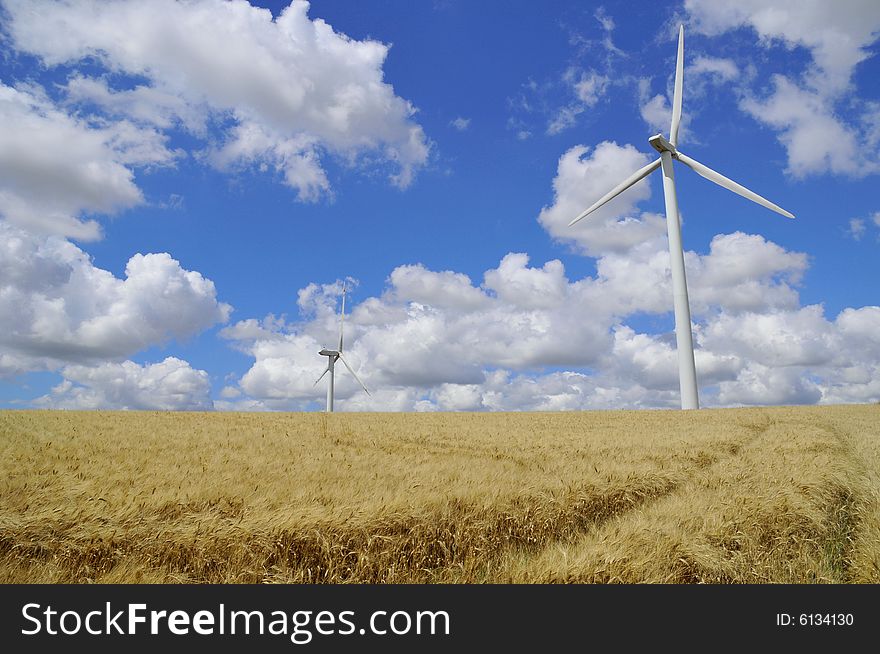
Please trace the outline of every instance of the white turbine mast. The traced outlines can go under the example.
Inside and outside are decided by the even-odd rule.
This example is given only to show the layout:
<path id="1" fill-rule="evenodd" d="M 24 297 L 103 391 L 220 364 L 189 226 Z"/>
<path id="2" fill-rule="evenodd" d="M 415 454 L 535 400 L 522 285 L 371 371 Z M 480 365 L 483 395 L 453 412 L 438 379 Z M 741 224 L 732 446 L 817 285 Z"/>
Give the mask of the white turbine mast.
<path id="1" fill-rule="evenodd" d="M 677 143 L 682 113 L 684 28 L 681 24 L 679 34 L 672 113 L 669 140 L 658 134 L 648 139 L 651 146 L 661 154 L 659 158 L 636 172 L 611 190 L 569 223 L 570 227 L 641 180 L 658 168 L 662 169 L 668 239 L 670 253 L 676 335 L 679 366 L 679 377 L 682 409 L 698 409 L 699 404 L 694 357 L 691 325 L 679 215 L 674 178 L 673 160 L 677 160 L 705 178 L 727 189 L 791 219 L 794 215 L 766 199 L 680 152 L 677 148 Z"/>
<path id="2" fill-rule="evenodd" d="M 327 367 L 320 377 L 315 381 L 316 386 L 329 371 L 329 380 L 327 392 L 327 397 L 326 412 L 333 412 L 334 408 L 334 397 L 335 365 L 336 361 L 340 360 L 361 386 L 367 395 L 371 395 L 367 388 L 357 375 L 343 356 L 343 335 L 345 308 L 346 283 L 343 282 L 339 338 L 338 350 L 322 349 L 319 353 L 319 355 L 328 357 L 328 363 Z"/>

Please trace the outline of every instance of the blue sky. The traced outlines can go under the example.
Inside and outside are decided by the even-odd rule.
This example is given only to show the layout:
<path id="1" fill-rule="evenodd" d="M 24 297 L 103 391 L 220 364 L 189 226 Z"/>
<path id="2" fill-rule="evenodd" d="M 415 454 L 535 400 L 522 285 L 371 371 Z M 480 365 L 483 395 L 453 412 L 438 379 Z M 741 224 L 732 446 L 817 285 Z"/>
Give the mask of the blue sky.
<path id="1" fill-rule="evenodd" d="M 658 174 L 570 230 L 567 221 L 651 157 L 647 137 L 667 129 L 678 24 L 685 24 L 684 123 L 680 149 L 796 214 L 792 222 L 709 183 L 680 165 L 676 171 L 703 406 L 880 401 L 880 315 L 877 293 L 880 210 L 875 190 L 880 169 L 880 63 L 876 56 L 880 9 L 871 2 L 801 3 L 743 1 L 733 8 L 702 0 L 679 3 L 483 2 L 252 2 L 71 3 L 3 1 L 0 68 L 0 228 L 4 232 L 0 263 L 0 403 L 6 407 L 312 410 L 323 407 L 320 347 L 334 343 L 341 281 L 349 277 L 347 356 L 374 394 L 368 398 L 343 370 L 336 378 L 339 410 L 549 410 L 678 406 L 678 390 L 662 190 Z"/>

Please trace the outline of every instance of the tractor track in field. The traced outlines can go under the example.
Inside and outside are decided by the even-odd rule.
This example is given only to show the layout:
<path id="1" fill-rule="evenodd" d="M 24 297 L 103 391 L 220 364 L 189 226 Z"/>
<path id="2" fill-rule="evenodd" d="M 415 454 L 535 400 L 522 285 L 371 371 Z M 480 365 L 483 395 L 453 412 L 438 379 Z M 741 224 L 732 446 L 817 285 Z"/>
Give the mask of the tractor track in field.
<path id="1" fill-rule="evenodd" d="M 187 415 L 171 426 L 193 434 L 167 478 L 171 489 L 149 490 L 162 471 L 145 478 L 100 466 L 117 455 L 137 453 L 122 416 L 110 415 L 90 426 L 77 414 L 61 429 L 55 413 L 40 432 L 34 429 L 43 414 L 9 414 L 7 492 L 8 510 L 0 516 L 0 570 L 8 581 L 33 578 L 59 583 L 135 581 L 193 583 L 492 583 L 503 582 L 844 583 L 876 578 L 876 476 L 871 465 L 875 416 L 863 409 L 824 411 L 773 409 L 694 414 L 689 421 L 675 421 L 672 414 L 597 415 L 594 427 L 585 416 L 540 418 L 540 437 L 524 417 L 511 438 L 503 436 L 504 419 L 471 437 L 465 426 L 479 421 L 434 421 L 408 433 L 388 418 L 339 426 L 336 433 L 294 441 L 294 427 L 249 419 L 250 431 L 231 435 L 227 424 L 206 416 L 192 423 Z M 221 448 L 208 457 L 198 448 L 216 431 Z M 235 466 L 243 461 L 243 474 L 235 478 Z M 161 448 L 176 440 L 155 438 Z M 206 484 L 188 481 L 202 474 Z"/>
<path id="2" fill-rule="evenodd" d="M 662 500 L 678 493 L 687 493 L 693 474 L 724 464 L 732 458 L 738 456 L 749 445 L 761 437 L 771 426 L 771 422 L 753 423 L 738 424 L 748 432 L 745 437 L 721 443 L 710 451 L 702 450 L 686 459 L 687 463 L 675 473 L 676 481 L 660 492 L 642 497 L 640 501 L 620 506 L 618 510 L 604 516 L 600 519 L 581 523 L 579 528 L 564 536 L 549 538 L 533 551 L 556 548 L 598 529 L 613 519 L 624 520 L 631 514 L 638 511 L 645 511 Z M 522 553 L 524 548 L 514 544 L 503 549 L 493 558 L 497 560 L 509 554 Z"/>
<path id="3" fill-rule="evenodd" d="M 110 538 L 71 541 L 42 527 L 5 528 L 0 539 L 0 556 L 25 553 L 32 560 L 51 560 L 72 571 L 70 582 L 92 578 L 131 556 L 146 560 L 176 579 L 199 583 L 226 582 L 225 569 L 230 560 L 248 558 L 247 571 L 236 581 L 246 583 L 274 580 L 315 583 L 423 583 L 463 577 L 472 581 L 488 580 L 496 561 L 513 551 L 531 553 L 574 540 L 610 521 L 647 507 L 681 490 L 693 474 L 732 457 L 767 430 L 767 425 L 746 424 L 749 437 L 689 455 L 674 472 L 611 478 L 606 485 L 571 485 L 562 490 L 520 494 L 490 508 L 453 497 L 410 514 L 397 511 L 344 522 L 317 523 L 269 531 L 244 544 L 231 532 L 228 537 L 212 538 L 210 532 L 185 538 L 168 530 L 154 537 L 122 528 Z"/>

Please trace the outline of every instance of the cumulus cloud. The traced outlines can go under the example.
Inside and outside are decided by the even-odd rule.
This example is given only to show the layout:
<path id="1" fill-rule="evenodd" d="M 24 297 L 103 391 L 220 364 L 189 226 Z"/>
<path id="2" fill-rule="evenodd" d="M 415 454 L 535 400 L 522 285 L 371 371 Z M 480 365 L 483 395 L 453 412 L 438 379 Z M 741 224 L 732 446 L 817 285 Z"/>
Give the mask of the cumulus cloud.
<path id="1" fill-rule="evenodd" d="M 451 384 L 441 396 L 445 407 L 464 407 L 466 395 L 473 400 L 473 388 L 466 394 L 451 389 L 483 383 L 487 367 L 498 366 L 513 369 L 526 369 L 570 361 L 585 363 L 596 360 L 608 340 L 606 321 L 587 320 L 588 310 L 576 297 L 582 292 L 566 278 L 561 262 L 552 261 L 539 268 L 530 267 L 527 255 L 508 254 L 495 269 L 486 272 L 482 286 L 474 286 L 464 274 L 430 271 L 421 266 L 401 266 L 390 273 L 388 287 L 381 297 L 368 299 L 356 306 L 346 321 L 346 357 L 372 391 L 373 398 L 361 397 L 358 385 L 342 370 L 337 378 L 337 395 L 344 401 L 350 398 L 357 406 L 388 407 L 408 397 L 415 403 L 437 386 Z M 320 397 L 321 390 L 312 385 L 325 366 L 316 353 L 323 345 L 335 343 L 337 318 L 328 323 L 324 312 L 314 312 L 312 319 L 296 324 L 246 320 L 221 332 L 255 358 L 254 366 L 239 380 L 242 391 L 256 399 L 272 401 L 284 399 L 301 400 Z M 389 386 L 408 392 L 388 395 Z M 302 295 L 315 295 L 314 289 Z"/>
<path id="2" fill-rule="evenodd" d="M 597 258 L 597 275 L 571 281 L 558 260 L 533 267 L 524 253 L 510 253 L 485 274 L 479 287 L 462 273 L 429 270 L 418 264 L 392 270 L 385 293 L 348 306 L 352 314 L 346 319 L 346 352 L 353 366 L 373 394 L 367 397 L 343 369 L 337 377 L 337 397 L 340 410 L 554 410 L 599 408 L 676 407 L 679 401 L 677 359 L 672 332 L 644 333 L 627 323 L 632 316 L 670 314 L 671 300 L 666 242 L 659 238 L 634 246 L 624 254 L 611 252 Z M 686 253 L 695 327 L 697 369 L 705 406 L 774 403 L 862 401 L 878 396 L 874 373 L 880 365 L 880 307 L 844 310 L 834 321 L 826 318 L 820 305 L 800 307 L 796 287 L 809 262 L 803 254 L 788 251 L 762 237 L 738 232 L 715 236 L 707 254 Z M 273 317 L 242 321 L 224 330 L 223 335 L 255 361 L 238 383 L 237 408 L 250 401 L 260 408 L 291 409 L 323 406 L 324 386 L 313 386 L 325 364 L 316 351 L 338 339 L 336 305 L 340 283 L 303 288 L 302 321 L 291 323 Z"/>
<path id="3" fill-rule="evenodd" d="M 604 141 L 591 150 L 587 146 L 579 145 L 570 149 L 561 156 L 553 183 L 554 199 L 551 205 L 542 209 L 538 221 L 554 238 L 575 243 L 586 253 L 595 256 L 611 251 L 621 252 L 665 233 L 665 223 L 661 217 L 650 214 L 642 214 L 636 210 L 636 205 L 651 196 L 649 180 L 643 180 L 571 228 L 567 226 L 578 214 L 592 204 L 618 183 L 649 162 L 649 157 L 629 144 L 621 146 L 614 142 Z"/>
<path id="4" fill-rule="evenodd" d="M 522 253 L 510 253 L 502 259 L 497 269 L 488 271 L 485 275 L 485 286 L 495 292 L 499 300 L 512 306 L 528 309 L 545 309 L 560 305 L 565 299 L 569 284 L 564 272 L 564 268 L 561 262 L 557 260 L 549 261 L 541 268 L 528 267 L 529 256 Z"/>
<path id="5" fill-rule="evenodd" d="M 82 219 L 81 214 L 113 214 L 143 202 L 143 195 L 135 183 L 131 166 L 166 165 L 173 163 L 176 155 L 166 148 L 164 138 L 155 131 L 138 127 L 127 121 L 95 126 L 61 111 L 40 89 L 33 87 L 14 88 L 0 83 L 0 120 L 4 127 L 0 132 L 0 216 L 15 224 L 44 233 L 53 233 L 84 240 L 100 238 L 100 227 L 94 219 Z"/>
<path id="6" fill-rule="evenodd" d="M 416 109 L 383 80 L 383 67 L 389 46 L 372 40 L 358 41 L 336 32 L 324 20 L 308 18 L 309 3 L 295 0 L 274 19 L 269 10 L 255 7 L 243 0 L 159 0 L 147 4 L 133 0 L 108 3 L 91 0 L 73 3 L 3 0 L 8 18 L 5 28 L 14 49 L 37 56 L 47 67 L 99 65 L 106 73 L 98 77 L 75 71 L 63 88 L 66 102 L 114 119 L 138 123 L 142 130 L 164 133 L 177 127 L 207 140 L 207 147 L 199 155 L 218 168 L 232 170 L 251 167 L 273 170 L 305 200 L 314 200 L 330 191 L 322 160 L 328 152 L 350 165 L 363 154 L 391 165 L 390 179 L 396 186 L 407 187 L 428 158 L 429 144 L 421 127 L 413 119 Z M 106 174 L 124 193 L 122 205 L 127 207 L 141 198 L 125 167 L 109 169 Z M 66 150 L 64 139 L 54 139 L 55 146 Z M 76 204 L 75 209 L 105 209 Z M 90 149 L 84 156 L 97 157 Z"/>
<path id="7" fill-rule="evenodd" d="M 833 321 L 826 318 L 821 306 L 813 305 L 792 310 L 760 314 L 748 314 L 734 318 L 722 315 L 697 335 L 701 345 L 719 352 L 734 352 L 743 359 L 744 365 L 734 380 L 719 384 L 718 401 L 727 404 L 760 404 L 866 402 L 880 399 L 877 374 L 880 369 L 880 339 L 877 335 L 880 324 L 880 307 L 870 306 L 857 309 L 845 309 Z"/>
<path id="8" fill-rule="evenodd" d="M 859 135 L 854 129 L 843 124 L 834 114 L 832 103 L 826 98 L 814 92 L 800 87 L 782 75 L 775 75 L 773 79 L 774 91 L 763 101 L 749 96 L 741 102 L 742 109 L 760 121 L 780 131 L 779 140 L 786 148 L 788 156 L 788 172 L 797 177 L 829 172 L 860 177 L 878 170 L 875 153 L 864 151 L 859 145 Z"/>
<path id="9" fill-rule="evenodd" d="M 446 383 L 440 385 L 436 390 L 433 396 L 437 408 L 446 411 L 474 411 L 484 408 L 484 390 L 481 385 L 473 384 L 452 384 Z"/>
<path id="10" fill-rule="evenodd" d="M 722 306 L 730 315 L 749 311 L 764 311 L 774 309 L 791 309 L 798 306 L 799 298 L 796 289 L 809 263 L 805 254 L 788 251 L 758 235 L 750 235 L 740 232 L 716 235 L 711 241 L 709 255 L 700 257 L 689 256 L 687 262 L 687 273 L 691 280 L 691 304 L 698 313 L 705 313 L 713 306 Z"/>
<path id="11" fill-rule="evenodd" d="M 818 386 L 803 374 L 803 369 L 766 366 L 752 362 L 740 372 L 736 380 L 719 384 L 718 401 L 723 405 L 767 405 L 812 404 L 822 400 L 822 393 Z"/>
<path id="12" fill-rule="evenodd" d="M 476 309 L 489 303 L 489 298 L 478 288 L 474 286 L 467 275 L 450 271 L 433 272 L 420 265 L 404 265 L 396 268 L 391 272 L 390 281 L 397 301 L 428 304 L 442 308 Z"/>
<path id="13" fill-rule="evenodd" d="M 140 365 L 128 360 L 120 363 L 105 363 L 95 366 L 70 365 L 61 370 L 64 380 L 52 389 L 50 393 L 33 401 L 36 406 L 55 409 L 183 410 L 213 410 L 208 376 L 205 371 L 193 369 L 188 363 L 174 357 L 169 357 L 160 363 Z"/>
<path id="14" fill-rule="evenodd" d="M 749 313 L 733 316 L 723 313 L 701 330 L 698 340 L 700 344 L 715 352 L 741 355 L 749 360 L 776 367 L 805 366 L 818 366 L 827 364 L 832 361 L 835 343 L 835 331 L 825 318 L 821 307 L 816 304 L 790 311 L 780 311 L 764 313 Z"/>
<path id="15" fill-rule="evenodd" d="M 124 280 L 95 266 L 87 254 L 71 243 L 58 237 L 42 237 L 0 221 L 0 341 L 0 374 L 9 375 L 31 370 L 53 370 L 65 363 L 86 363 L 127 357 L 150 346 L 162 344 L 172 339 L 185 339 L 227 319 L 232 307 L 217 300 L 214 283 L 197 272 L 185 270 L 168 253 L 135 255 L 127 262 Z"/>

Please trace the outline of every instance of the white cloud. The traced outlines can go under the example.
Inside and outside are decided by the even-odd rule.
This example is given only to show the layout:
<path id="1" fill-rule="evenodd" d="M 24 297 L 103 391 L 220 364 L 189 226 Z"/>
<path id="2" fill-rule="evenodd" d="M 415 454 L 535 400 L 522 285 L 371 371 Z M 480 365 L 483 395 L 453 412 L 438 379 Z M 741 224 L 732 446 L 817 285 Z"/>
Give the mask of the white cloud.
<path id="1" fill-rule="evenodd" d="M 705 75 L 716 78 L 718 81 L 727 82 L 734 80 L 739 77 L 740 73 L 739 69 L 735 62 L 728 58 L 718 58 L 701 55 L 695 58 L 693 62 L 686 69 L 685 74 L 688 78 L 692 75 Z"/>
<path id="2" fill-rule="evenodd" d="M 569 284 L 564 272 L 564 268 L 561 262 L 557 260 L 548 261 L 541 269 L 528 267 L 529 256 L 522 253 L 509 253 L 502 259 L 497 269 L 487 271 L 485 275 L 485 287 L 494 291 L 499 299 L 503 302 L 522 309 L 545 309 L 559 306 L 565 300 Z"/>
<path id="3" fill-rule="evenodd" d="M 624 253 L 610 252 L 597 258 L 597 276 L 571 281 L 559 260 L 532 267 L 526 254 L 510 253 L 486 274 L 479 288 L 461 273 L 431 271 L 420 265 L 398 267 L 389 275 L 389 287 L 383 294 L 350 306 L 346 326 L 346 355 L 374 395 L 367 397 L 344 369 L 336 378 L 339 410 L 546 410 L 678 406 L 678 372 L 673 333 L 645 334 L 626 323 L 632 315 L 670 315 L 671 295 L 665 239 L 659 238 L 635 245 Z M 819 305 L 800 307 L 796 286 L 807 267 L 807 258 L 760 237 L 738 232 L 714 237 L 707 254 L 687 253 L 697 349 L 695 356 L 705 406 L 801 402 L 868 401 L 880 397 L 873 370 L 880 367 L 880 307 L 849 309 L 830 322 Z M 341 284 L 311 285 L 300 293 L 304 322 L 290 323 L 274 318 L 242 321 L 222 333 L 255 360 L 239 383 L 238 408 L 251 401 L 256 408 L 315 408 L 323 406 L 324 385 L 313 386 L 325 364 L 316 351 L 339 338 L 335 303 Z"/>
<path id="4" fill-rule="evenodd" d="M 788 156 L 788 171 L 796 177 L 802 178 L 808 175 L 829 172 L 860 177 L 878 170 L 875 154 L 862 151 L 858 145 L 859 135 L 835 117 L 829 100 L 814 92 L 801 88 L 783 76 L 777 75 L 773 77 L 774 91 L 763 101 L 748 96 L 741 103 L 741 108 L 760 121 L 780 131 L 779 140 L 786 148 Z"/>
<path id="5" fill-rule="evenodd" d="M 699 345 L 719 354 L 733 354 L 766 366 L 777 367 L 806 366 L 822 366 L 832 363 L 836 350 L 836 334 L 832 324 L 825 319 L 820 305 L 813 305 L 793 310 L 762 313 L 745 313 L 734 316 L 723 312 L 700 331 L 697 338 Z"/>
<path id="6" fill-rule="evenodd" d="M 853 239 L 858 241 L 864 236 L 866 229 L 866 224 L 864 219 L 852 218 L 848 224 L 848 233 Z"/>
<path id="7" fill-rule="evenodd" d="M 519 94 L 508 99 L 508 105 L 514 114 L 508 118 L 507 127 L 515 132 L 521 141 L 530 137 L 535 126 L 532 121 L 536 116 L 546 121 L 545 134 L 556 135 L 576 125 L 580 117 L 594 107 L 604 97 L 612 83 L 612 79 L 594 68 L 585 69 L 578 65 L 570 65 L 560 74 L 551 79 L 540 83 L 532 79 L 523 85 Z M 606 47 L 614 47 L 609 36 L 606 40 Z M 580 35 L 573 35 L 573 40 L 581 41 Z"/>
<path id="8" fill-rule="evenodd" d="M 672 110 L 671 105 L 671 99 L 673 92 L 674 77 L 670 75 L 667 80 L 667 88 L 665 93 L 651 95 L 651 78 L 638 78 L 637 88 L 640 116 L 653 133 L 661 133 L 668 136 L 671 123 Z M 724 80 L 717 75 L 704 75 L 705 71 L 697 70 L 696 76 L 690 74 L 693 68 L 689 67 L 685 70 L 686 90 L 688 101 L 688 109 L 683 114 L 679 134 L 679 143 L 687 141 L 691 122 L 695 114 L 695 100 L 705 93 L 706 81 Z"/>
<path id="9" fill-rule="evenodd" d="M 38 88 L 13 88 L 0 83 L 0 122 L 4 126 L 0 133 L 0 215 L 15 224 L 44 233 L 53 233 L 84 240 L 100 238 L 100 227 L 94 219 L 82 219 L 83 214 L 112 214 L 143 202 L 143 195 L 134 182 L 134 176 L 129 166 L 166 165 L 173 163 L 175 155 L 164 146 L 164 138 L 153 130 L 139 128 L 126 121 L 108 125 L 95 126 L 61 112 Z"/>
<path id="10" fill-rule="evenodd" d="M 445 411 L 471 411 L 478 410 L 484 407 L 483 400 L 483 390 L 480 385 L 472 384 L 441 384 L 434 394 L 434 398 L 438 408 Z"/>
<path id="11" fill-rule="evenodd" d="M 745 26 L 752 27 L 765 42 L 780 41 L 788 47 L 805 47 L 812 53 L 815 69 L 811 72 L 810 83 L 815 88 L 830 87 L 835 90 L 846 86 L 856 65 L 869 56 L 869 46 L 876 40 L 880 21 L 880 5 L 869 0 L 852 0 L 830 3 L 823 0 L 741 0 L 735 3 L 719 3 L 712 0 L 686 0 L 685 5 L 694 26 L 702 33 L 712 35 Z"/>
<path id="12" fill-rule="evenodd" d="M 615 28 L 615 22 L 613 17 L 609 16 L 603 6 L 600 6 L 593 15 L 606 32 L 612 32 Z"/>
<path id="13" fill-rule="evenodd" d="M 732 314 L 747 311 L 765 311 L 771 309 L 793 309 L 799 305 L 798 294 L 794 288 L 800 281 L 807 268 L 807 257 L 802 253 L 790 252 L 758 235 L 752 235 L 736 232 L 732 234 L 716 235 L 711 242 L 709 255 L 699 257 L 688 257 L 687 270 L 691 292 L 691 306 L 697 312 L 704 313 L 712 306 L 723 306 L 725 311 Z"/>
<path id="14" fill-rule="evenodd" d="M 841 335 L 845 338 L 851 349 L 851 362 L 857 362 L 875 359 L 880 355 L 880 307 L 874 306 L 869 306 L 858 309 L 848 308 L 843 310 L 836 319 L 836 325 Z M 866 359 L 861 359 L 860 354 L 864 355 Z"/>
<path id="15" fill-rule="evenodd" d="M 64 380 L 52 389 L 50 393 L 34 401 L 35 406 L 57 409 L 110 409 L 143 410 L 211 410 L 213 406 L 210 397 L 210 387 L 207 372 L 194 369 L 188 363 L 174 357 L 168 357 L 163 362 L 141 366 L 129 360 L 119 363 L 105 363 L 95 366 L 70 365 L 61 370 Z"/>
<path id="16" fill-rule="evenodd" d="M 605 92 L 609 83 L 609 78 L 594 71 L 569 72 L 569 80 L 579 101 L 585 106 L 589 108 L 595 105 Z"/>
<path id="17" fill-rule="evenodd" d="M 602 46 L 605 50 L 609 58 L 612 56 L 623 57 L 627 57 L 626 53 L 615 45 L 613 41 L 613 32 L 616 26 L 613 18 L 605 11 L 604 7 L 600 6 L 593 15 L 601 26 L 604 32 L 602 40 Z"/>
<path id="18" fill-rule="evenodd" d="M 450 122 L 450 125 L 459 131 L 464 131 L 468 129 L 470 125 L 471 119 L 460 116 Z"/>
<path id="19" fill-rule="evenodd" d="M 833 323 L 839 337 L 839 350 L 835 360 L 836 366 L 829 368 L 823 376 L 816 382 L 822 393 L 821 402 L 826 403 L 848 402 L 852 403 L 877 402 L 880 398 L 880 306 L 869 306 L 858 309 L 849 308 L 842 310 Z"/>
<path id="20" fill-rule="evenodd" d="M 57 237 L 41 237 L 0 221 L 0 345 L 3 351 L 0 373 L 7 375 L 32 370 L 52 370 L 67 362 L 90 362 L 127 357 L 150 346 L 162 344 L 171 339 L 185 339 L 217 323 L 227 321 L 231 306 L 217 301 L 214 284 L 197 272 L 184 270 L 169 254 L 136 254 L 127 262 L 124 280 L 93 265 L 88 255 L 71 243 Z"/>
<path id="21" fill-rule="evenodd" d="M 317 140 L 313 136 L 303 133 L 288 137 L 277 131 L 269 131 L 260 123 L 242 122 L 230 129 L 228 140 L 219 147 L 208 151 L 205 158 L 219 169 L 227 171 L 256 166 L 264 168 L 271 167 L 283 177 L 287 185 L 297 190 L 299 199 L 306 201 L 314 201 L 330 191 L 330 184 L 320 163 Z"/>
<path id="22" fill-rule="evenodd" d="M 649 157 L 630 145 L 620 146 L 613 142 L 604 141 L 591 150 L 583 145 L 573 147 L 561 156 L 553 183 L 554 201 L 552 205 L 541 210 L 538 221 L 553 237 L 565 241 L 573 241 L 592 257 L 609 252 L 621 252 L 665 233 L 665 224 L 662 218 L 649 214 L 641 215 L 635 208 L 637 204 L 650 196 L 649 180 L 643 180 L 574 226 L 568 226 L 572 219 L 621 181 L 649 162 Z"/>
<path id="23" fill-rule="evenodd" d="M 169 129 L 180 123 L 191 133 L 202 134 L 207 130 L 205 123 L 207 107 L 188 104 L 185 99 L 174 93 L 151 86 L 138 85 L 128 90 L 115 90 L 109 87 L 106 79 L 85 77 L 79 73 L 69 78 L 65 87 L 67 102 L 74 104 L 82 104 L 91 103 L 99 107 L 110 116 L 119 117 L 129 117 L 136 122 L 150 124 L 161 129 Z"/>
<path id="24" fill-rule="evenodd" d="M 856 0 L 830 3 L 819 0 L 796 2 L 788 0 L 744 0 L 734 4 L 713 2 L 709 0 L 686 0 L 685 6 L 696 29 L 705 34 L 713 35 L 743 27 L 753 28 L 766 48 L 779 43 L 790 49 L 803 48 L 809 52 L 811 61 L 798 77 L 778 74 L 773 77 L 773 89 L 768 95 L 743 88 L 744 99 L 740 107 L 760 122 L 770 125 L 780 133 L 779 139 L 788 151 L 788 171 L 797 177 L 828 172 L 860 177 L 880 171 L 880 163 L 876 151 L 877 136 L 876 103 L 860 101 L 853 87 L 853 75 L 858 64 L 871 55 L 871 48 L 880 33 L 880 3 Z M 863 114 L 854 120 L 845 114 L 854 110 Z"/>
<path id="25" fill-rule="evenodd" d="M 271 338 L 281 329 L 285 326 L 284 318 L 276 318 L 274 315 L 270 314 L 262 320 L 250 319 L 243 320 L 233 325 L 223 328 L 220 332 L 221 337 L 232 340 L 241 341 L 255 341 L 261 338 Z"/>
<path id="26" fill-rule="evenodd" d="M 574 97 L 574 101 L 556 110 L 548 123 L 547 133 L 551 135 L 557 134 L 575 125 L 578 116 L 588 109 L 593 108 L 606 92 L 610 79 L 594 70 L 585 71 L 575 67 L 569 67 L 562 76 L 563 84 Z"/>
<path id="27" fill-rule="evenodd" d="M 652 131 L 667 134 L 671 121 L 672 110 L 665 95 L 658 94 L 643 100 L 640 105 L 640 113 L 642 118 Z"/>
<path id="28" fill-rule="evenodd" d="M 240 384 L 242 390 L 250 396 L 266 400 L 293 399 L 307 399 L 320 397 L 322 389 L 316 389 L 313 384 L 326 366 L 326 361 L 316 354 L 322 348 L 322 344 L 309 336 L 285 335 L 257 341 L 249 348 L 256 361 L 252 367 L 242 378 Z M 354 389 L 347 389 L 346 378 L 341 370 L 336 380 L 336 392 L 341 397 L 346 397 Z"/>
<path id="29" fill-rule="evenodd" d="M 228 400 L 237 398 L 241 396 L 241 391 L 234 387 L 226 386 L 221 390 L 220 395 L 221 397 Z"/>
<path id="30" fill-rule="evenodd" d="M 674 345 L 660 340 L 647 334 L 640 334 L 627 327 L 623 327 L 615 331 L 614 348 L 612 354 L 617 372 L 638 380 L 642 386 L 655 389 L 671 389 L 678 386 L 677 356 Z"/>
<path id="31" fill-rule="evenodd" d="M 558 134 L 572 127 L 576 124 L 577 118 L 584 111 L 584 107 L 580 105 L 569 105 L 560 108 L 548 123 L 546 133 L 552 135 Z"/>
<path id="32" fill-rule="evenodd" d="M 665 238 L 656 237 L 650 240 L 637 244 L 625 252 L 612 252 L 598 258 L 596 264 L 597 276 L 594 282 L 586 284 L 590 303 L 595 307 L 600 307 L 616 316 L 623 317 L 637 312 L 662 313 L 668 311 L 671 292 L 669 273 L 669 256 Z M 651 218 L 662 221 L 658 215 Z"/>
<path id="33" fill-rule="evenodd" d="M 442 308 L 475 309 L 489 304 L 489 298 L 478 288 L 474 286 L 467 275 L 450 271 L 433 272 L 420 265 L 403 265 L 396 268 L 391 273 L 390 280 L 397 300 L 403 302 L 413 302 L 431 305 Z"/>
<path id="34" fill-rule="evenodd" d="M 486 366 L 498 365 L 518 370 L 568 361 L 593 362 L 609 341 L 610 316 L 596 322 L 594 312 L 577 299 L 578 287 L 567 280 L 560 262 L 552 261 L 539 268 L 530 268 L 526 255 L 510 254 L 494 269 L 486 272 L 483 288 L 475 287 L 466 276 L 449 272 L 437 273 L 420 266 L 405 266 L 394 270 L 389 278 L 389 288 L 381 297 L 368 299 L 356 307 L 346 321 L 346 356 L 372 392 L 397 386 L 428 389 L 444 384 L 471 386 L 483 382 Z M 336 341 L 338 320 L 334 313 L 312 311 L 310 320 L 296 325 L 245 321 L 221 332 L 256 359 L 240 383 L 241 389 L 253 398 L 263 400 L 304 400 L 311 398 L 317 401 L 323 389 L 312 385 L 326 365 L 316 353 L 322 346 Z M 358 385 L 342 370 L 337 378 L 338 398 L 356 400 L 358 406 L 382 406 L 382 392 L 361 399 Z M 454 401 L 451 389 L 443 396 L 448 406 L 463 402 L 458 392 Z M 318 287 L 310 285 L 301 295 L 313 297 Z M 402 402 L 400 393 L 391 395 L 389 401 Z M 425 398 L 413 396 L 415 402 Z"/>
<path id="35" fill-rule="evenodd" d="M 754 404 L 872 402 L 880 401 L 880 386 L 877 382 L 880 369 L 880 307 L 845 308 L 832 322 L 826 319 L 820 306 L 812 305 L 794 310 L 744 315 L 737 317 L 722 315 L 698 334 L 699 345 L 717 352 L 735 353 L 744 363 L 735 380 L 719 384 L 717 402 L 724 404 Z"/>
<path id="36" fill-rule="evenodd" d="M 880 212 L 874 212 L 863 218 L 853 218 L 849 220 L 847 227 L 846 233 L 855 240 L 860 240 L 867 235 L 871 235 L 876 241 L 880 242 L 880 232 L 876 229 L 880 227 Z"/>
<path id="37" fill-rule="evenodd" d="M 782 367 L 771 367 L 756 363 L 751 363 L 742 370 L 735 381 L 723 382 L 719 383 L 718 402 L 722 405 L 767 405 L 812 404 L 822 400 L 822 392 L 814 382 L 804 375 L 803 369 Z"/>
<path id="38" fill-rule="evenodd" d="M 6 28 L 15 49 L 36 55 L 49 67 L 98 61 L 112 75 L 102 78 L 87 78 L 81 72 L 74 74 L 67 86 L 69 101 L 99 105 L 106 113 L 125 116 L 163 130 L 176 125 L 201 136 L 210 120 L 231 126 L 208 152 L 207 160 L 222 168 L 253 165 L 277 170 L 304 200 L 312 200 L 327 192 L 330 186 L 320 160 L 326 151 L 351 163 L 363 152 L 391 163 L 395 169 L 389 177 L 396 186 L 407 187 L 428 156 L 429 144 L 421 127 L 412 120 L 416 108 L 398 96 L 383 78 L 383 66 L 389 47 L 373 40 L 357 41 L 335 32 L 324 20 L 308 18 L 309 3 L 295 0 L 274 20 L 269 10 L 254 7 L 244 0 L 139 1 L 58 3 L 45 0 L 3 0 L 9 17 Z M 120 74 L 147 79 L 133 88 L 110 88 L 106 82 Z"/>

